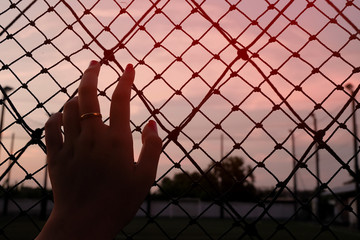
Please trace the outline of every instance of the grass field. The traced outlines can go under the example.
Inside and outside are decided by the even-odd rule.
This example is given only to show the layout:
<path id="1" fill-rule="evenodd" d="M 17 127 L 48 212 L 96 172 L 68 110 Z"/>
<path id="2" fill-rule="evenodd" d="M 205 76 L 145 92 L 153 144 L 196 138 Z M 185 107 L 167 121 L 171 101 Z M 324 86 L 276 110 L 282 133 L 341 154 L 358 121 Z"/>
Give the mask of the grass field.
<path id="1" fill-rule="evenodd" d="M 229 219 L 200 219 L 195 223 L 189 222 L 189 219 L 183 218 L 159 218 L 149 223 L 147 219 L 143 218 L 135 218 L 118 236 L 116 239 L 126 239 L 131 237 L 135 239 L 185 239 L 189 240 L 194 239 L 238 239 L 244 232 L 243 227 L 233 225 L 233 221 Z M 335 234 L 335 236 L 329 231 L 321 232 L 320 225 L 310 222 L 292 222 L 286 225 L 286 230 L 277 230 L 277 225 L 269 221 L 262 221 L 257 226 L 257 230 L 261 238 L 246 236 L 240 239 L 269 239 L 282 240 L 293 239 L 306 240 L 310 239 L 323 240 L 339 239 L 344 240 L 356 240 L 360 239 L 360 233 L 348 228 L 335 226 L 331 227 L 331 231 Z M 3 235 L 0 235 L 0 239 L 25 240 L 33 239 L 38 233 L 38 229 L 28 217 L 24 216 L 13 222 L 4 228 L 4 227 L 12 218 L 0 218 L 0 226 L 3 231 Z M 35 224 L 41 228 L 45 222 L 34 219 Z"/>
<path id="2" fill-rule="evenodd" d="M 147 219 L 141 218 L 135 218 L 124 230 L 125 234 L 119 234 L 118 239 L 125 239 L 135 233 L 137 233 L 132 237 L 135 239 L 168 239 L 169 236 L 172 239 L 230 239 L 237 239 L 244 234 L 243 227 L 237 226 L 233 226 L 233 221 L 229 219 L 212 219 L 208 218 L 197 221 L 197 224 L 190 224 L 189 219 L 183 218 L 160 218 L 151 223 L 147 224 Z M 360 240 L 360 232 L 355 231 L 344 227 L 331 227 L 331 231 L 335 234 L 335 236 L 329 231 L 323 231 L 320 235 L 321 229 L 320 225 L 310 222 L 292 222 L 286 225 L 286 230 L 277 230 L 277 224 L 269 221 L 262 221 L 257 226 L 257 230 L 261 238 L 245 236 L 240 239 L 268 239 L 272 236 L 270 239 L 281 240 L 294 239 L 307 240 L 311 239 L 322 240 L 340 239 L 343 240 Z"/>

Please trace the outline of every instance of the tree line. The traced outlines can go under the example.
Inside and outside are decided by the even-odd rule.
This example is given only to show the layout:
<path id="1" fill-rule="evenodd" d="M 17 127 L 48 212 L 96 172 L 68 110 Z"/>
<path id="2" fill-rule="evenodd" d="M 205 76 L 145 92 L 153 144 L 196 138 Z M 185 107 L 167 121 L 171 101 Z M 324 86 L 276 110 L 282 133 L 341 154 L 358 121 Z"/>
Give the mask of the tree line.
<path id="1" fill-rule="evenodd" d="M 219 200 L 226 199 L 232 201 L 252 201 L 256 200 L 257 192 L 255 186 L 254 187 L 255 178 L 250 165 L 245 165 L 243 158 L 234 156 L 227 158 L 220 162 L 210 164 L 203 175 L 198 172 L 191 172 L 183 171 L 174 175 L 172 178 L 166 177 L 158 184 L 160 190 L 151 197 L 159 199 L 184 198 L 198 198 L 202 200 Z"/>
<path id="2" fill-rule="evenodd" d="M 170 200 L 180 198 L 195 198 L 207 201 L 220 201 L 224 200 L 231 201 L 258 201 L 265 198 L 271 199 L 274 194 L 273 188 L 265 189 L 256 189 L 255 184 L 255 177 L 251 165 L 246 165 L 243 158 L 235 156 L 209 165 L 204 171 L 204 176 L 198 172 L 190 172 L 184 171 L 177 173 L 171 177 L 165 176 L 158 184 L 158 190 L 152 193 L 149 197 L 154 200 Z M 20 186 L 13 189 L 9 192 L 0 185 L 0 198 L 4 198 L 6 194 L 11 198 L 45 198 L 51 199 L 52 194 L 50 190 Z M 307 199 L 311 196 L 312 190 L 298 192 L 297 198 L 302 199 Z M 284 198 L 292 198 L 291 194 L 286 190 L 280 195 Z"/>

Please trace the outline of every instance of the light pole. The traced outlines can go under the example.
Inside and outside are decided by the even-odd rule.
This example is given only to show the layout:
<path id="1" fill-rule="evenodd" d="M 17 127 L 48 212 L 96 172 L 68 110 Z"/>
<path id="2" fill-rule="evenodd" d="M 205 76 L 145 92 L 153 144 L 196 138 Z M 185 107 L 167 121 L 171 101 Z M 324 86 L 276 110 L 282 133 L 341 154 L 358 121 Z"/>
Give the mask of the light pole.
<path id="1" fill-rule="evenodd" d="M 224 154 L 224 137 L 222 133 L 220 136 L 220 161 L 223 160 Z M 220 218 L 223 219 L 224 217 L 224 205 L 222 201 L 219 203 L 221 203 L 220 206 Z"/>
<path id="2" fill-rule="evenodd" d="M 360 215 L 359 217 L 360 211 L 360 201 L 359 197 L 360 191 L 359 182 L 357 181 L 357 177 L 358 179 L 360 175 L 359 173 L 358 156 L 357 152 L 358 152 L 357 132 L 356 117 L 356 106 L 355 104 L 356 102 L 353 89 L 353 85 L 350 83 L 346 85 L 346 87 L 350 92 L 353 98 L 352 101 L 353 121 L 353 129 L 354 139 L 353 143 L 354 151 L 354 158 L 355 162 L 354 164 L 355 170 L 355 174 L 356 178 L 354 182 L 355 184 L 356 195 L 359 199 L 356 199 L 356 206 L 357 222 L 357 228 L 360 229 Z"/>
<path id="3" fill-rule="evenodd" d="M 40 219 L 45 220 L 46 220 L 47 210 L 48 195 L 47 192 L 47 167 L 45 167 L 44 179 L 43 194 L 43 199 L 41 201 L 40 218 Z"/>
<path id="4" fill-rule="evenodd" d="M 316 150 L 315 151 L 315 156 L 316 172 L 316 176 L 318 180 L 317 181 L 317 189 L 319 189 L 320 185 L 320 176 L 319 159 L 319 154 L 318 143 L 316 143 L 315 146 Z M 319 192 L 316 199 L 316 208 L 318 217 L 320 218 L 320 192 Z M 313 119 L 314 129 L 315 133 L 316 132 L 318 131 L 317 126 L 317 121 L 316 117 L 314 113 L 311 114 L 311 115 Z"/>
<path id="5" fill-rule="evenodd" d="M 296 215 L 297 207 L 297 195 L 298 197 L 297 190 L 297 173 L 295 172 L 293 176 L 293 180 L 294 190 L 293 188 L 294 194 L 294 210 L 295 218 L 297 221 L 297 213 Z M 291 135 L 292 148 L 293 162 L 293 168 L 294 170 L 297 164 L 296 156 L 295 145 L 295 137 L 293 132 Z M 290 130 L 289 130 L 290 132 L 292 131 Z"/>
<path id="6" fill-rule="evenodd" d="M 6 100 L 4 95 L 3 94 L 2 103 L 1 101 L 2 107 L 1 115 L 0 124 L 0 130 L 1 130 L 2 130 L 3 126 L 4 114 L 5 104 L 5 100 Z M 5 93 L 12 90 L 12 88 L 8 86 L 6 86 L 2 89 L 6 92 Z M 0 131 L 0 141 L 1 141 L 1 137 L 2 133 L 1 135 L 2 132 Z"/>
<path id="7" fill-rule="evenodd" d="M 12 133 L 11 139 L 10 152 L 12 155 L 14 152 L 14 145 L 15 137 L 15 133 Z M 11 188 L 10 187 L 10 176 L 11 170 L 10 168 L 7 175 L 7 179 L 6 181 L 7 185 L 7 189 Z M 11 166 L 11 161 L 9 161 L 9 165 L 8 163 L 9 169 Z"/>
<path id="8" fill-rule="evenodd" d="M 4 95 L 3 95 L 1 103 L 2 106 L 0 122 L 0 142 L 2 142 L 2 132 L 4 119 L 5 109 L 5 100 L 6 100 Z M 12 88 L 8 86 L 5 86 L 3 89 L 5 93 L 11 90 L 12 90 Z M 1 147 L 0 150 L 1 152 Z"/>
<path id="9" fill-rule="evenodd" d="M 2 105 L 1 109 L 0 126 L 0 142 L 2 142 L 2 132 L 4 119 L 5 111 L 5 101 L 6 99 L 4 93 L 2 99 L 1 103 Z M 10 180 L 8 175 L 8 179 L 6 189 L 7 189 L 5 193 L 4 200 L 3 211 L 3 215 L 7 215 L 8 203 L 8 194 L 7 190 L 9 189 L 9 182 Z M 2 88 L 5 93 L 12 90 L 12 88 L 8 86 L 4 86 L 6 87 Z M 0 154 L 1 152 L 1 146 L 0 148 Z M 10 172 L 7 173 L 10 174 Z M 5 186 L 4 187 L 5 189 Z"/>

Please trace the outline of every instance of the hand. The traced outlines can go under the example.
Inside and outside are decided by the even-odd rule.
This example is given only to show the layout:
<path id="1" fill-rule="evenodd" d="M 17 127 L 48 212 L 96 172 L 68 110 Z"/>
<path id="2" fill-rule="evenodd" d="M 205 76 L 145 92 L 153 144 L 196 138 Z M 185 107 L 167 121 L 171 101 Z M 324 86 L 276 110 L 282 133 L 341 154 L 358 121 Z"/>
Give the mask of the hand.
<path id="1" fill-rule="evenodd" d="M 57 113 L 50 117 L 45 126 L 45 137 L 47 148 L 47 154 L 48 168 L 54 196 L 54 207 L 48 220 L 37 239 L 113 239 L 116 235 L 134 216 L 148 193 L 155 179 L 158 160 L 161 152 L 162 142 L 158 135 L 155 122 L 151 121 L 144 127 L 142 135 L 143 146 L 137 164 L 134 163 L 133 145 L 130 127 L 130 100 L 131 88 L 135 74 L 132 65 L 128 65 L 115 90 L 112 97 L 110 112 L 110 126 L 105 125 L 100 118 L 95 116 L 81 119 L 80 116 L 86 113 L 99 113 L 100 109 L 97 97 L 97 85 L 100 66 L 98 62 L 92 61 L 82 77 L 79 89 L 79 96 L 72 99 L 65 104 L 63 113 Z M 63 140 L 60 126 L 64 126 L 64 140 Z"/>

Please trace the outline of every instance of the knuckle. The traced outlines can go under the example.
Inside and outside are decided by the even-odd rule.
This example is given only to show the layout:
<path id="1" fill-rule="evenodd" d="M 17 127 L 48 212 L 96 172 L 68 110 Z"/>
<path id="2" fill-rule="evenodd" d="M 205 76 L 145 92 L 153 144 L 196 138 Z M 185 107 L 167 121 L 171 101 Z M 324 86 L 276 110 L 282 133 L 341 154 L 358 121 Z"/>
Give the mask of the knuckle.
<path id="1" fill-rule="evenodd" d="M 46 121 L 45 125 L 45 129 L 47 129 L 53 127 L 53 126 L 58 124 L 58 118 L 60 117 L 61 113 L 57 112 L 59 113 L 56 113 L 50 116 L 50 118 Z"/>
<path id="2" fill-rule="evenodd" d="M 95 89 L 94 88 L 94 87 L 88 84 L 80 84 L 79 89 L 78 87 L 79 95 L 83 95 L 87 94 Z"/>
<path id="3" fill-rule="evenodd" d="M 75 97 L 71 99 L 64 104 L 64 112 L 69 110 L 70 109 L 74 108 L 72 107 L 77 107 L 77 97 Z"/>
<path id="4" fill-rule="evenodd" d="M 93 132 L 83 132 L 79 135 L 81 136 L 78 139 L 78 143 L 77 141 L 78 146 L 77 147 L 85 149 L 94 150 L 94 149 L 98 142 L 96 136 L 97 134 Z"/>
<path id="5" fill-rule="evenodd" d="M 91 75 L 95 73 L 94 71 L 94 68 L 88 68 L 84 71 L 83 75 L 83 79 L 85 77 L 89 77 L 87 76 Z"/>
<path id="6" fill-rule="evenodd" d="M 46 133 L 47 132 L 52 128 L 53 124 L 51 119 L 48 119 L 46 123 L 45 124 L 45 135 Z"/>

